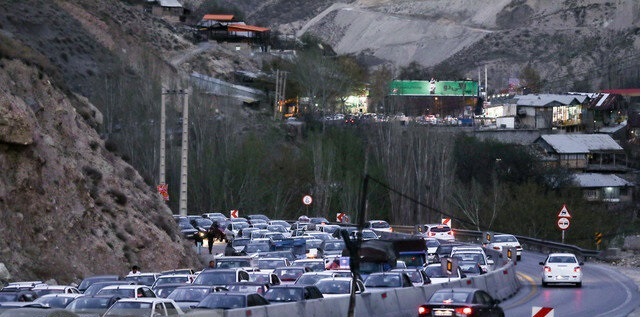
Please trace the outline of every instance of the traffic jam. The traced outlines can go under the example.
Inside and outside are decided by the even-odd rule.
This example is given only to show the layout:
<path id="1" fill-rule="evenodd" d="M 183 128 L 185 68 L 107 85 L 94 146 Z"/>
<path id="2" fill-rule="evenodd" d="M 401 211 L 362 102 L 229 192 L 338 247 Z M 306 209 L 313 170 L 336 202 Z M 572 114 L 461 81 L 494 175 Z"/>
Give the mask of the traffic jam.
<path id="1" fill-rule="evenodd" d="M 345 222 L 347 216 L 339 213 L 336 218 L 344 222 L 330 222 L 327 218 L 301 216 L 295 221 L 275 220 L 259 213 L 240 218 L 237 211 L 232 211 L 229 218 L 221 213 L 183 216 L 173 215 L 185 239 L 192 241 L 198 253 L 209 259 L 204 268 L 179 268 L 164 272 L 142 272 L 135 266 L 127 276 L 110 275 L 88 276 L 78 285 L 48 285 L 40 281 L 13 282 L 0 290 L 0 316 L 14 316 L 16 310 L 46 308 L 60 309 L 81 316 L 167 316 L 188 315 L 209 310 L 224 310 L 335 297 L 347 297 L 376 291 L 416 287 L 453 281 L 487 273 L 494 269 L 494 259 L 485 252 L 486 248 L 497 250 L 508 247 L 516 253 L 513 259 L 520 260 L 522 247 L 514 236 L 506 234 L 493 234 L 484 245 L 457 242 L 449 222 L 416 225 L 413 234 L 396 233 L 386 220 L 367 220 L 360 234 L 360 247 L 355 248 L 360 233 L 356 226 Z M 416 309 L 417 316 L 482 316 L 505 316 L 498 301 L 481 289 L 444 288 L 435 293 Z M 557 274 L 571 274 L 570 281 L 580 286 L 580 275 L 572 274 L 582 263 L 563 254 L 551 256 L 544 264 L 543 283 L 553 283 Z M 350 268 L 350 250 L 358 253 L 359 271 L 355 277 Z M 565 264 L 571 262 L 576 265 L 568 270 Z"/>

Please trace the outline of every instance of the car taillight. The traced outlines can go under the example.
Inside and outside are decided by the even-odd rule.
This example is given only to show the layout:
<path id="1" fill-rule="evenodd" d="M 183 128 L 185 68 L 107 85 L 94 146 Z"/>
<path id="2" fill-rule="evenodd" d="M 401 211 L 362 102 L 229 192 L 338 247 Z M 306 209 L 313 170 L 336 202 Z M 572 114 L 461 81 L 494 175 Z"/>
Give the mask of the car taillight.
<path id="1" fill-rule="evenodd" d="M 423 306 L 419 306 L 418 310 L 419 316 L 422 315 L 430 314 L 431 310 L 428 308 Z"/>
<path id="2" fill-rule="evenodd" d="M 501 250 L 501 247 L 497 246 L 494 246 L 493 249 L 496 250 Z"/>
<path id="3" fill-rule="evenodd" d="M 581 272 L 581 268 L 578 266 L 574 268 L 574 272 L 578 273 Z"/>
<path id="4" fill-rule="evenodd" d="M 429 236 L 435 236 L 436 234 L 437 233 L 431 232 L 429 232 Z"/>
<path id="5" fill-rule="evenodd" d="M 447 235 L 448 234 L 449 235 L 453 235 L 453 231 L 448 231 Z"/>
<path id="6" fill-rule="evenodd" d="M 545 266 L 544 269 L 545 272 L 550 273 L 551 272 L 551 268 L 549 266 Z"/>
<path id="7" fill-rule="evenodd" d="M 471 307 L 459 307 L 461 308 L 456 308 L 455 311 L 458 314 L 466 315 L 470 315 L 474 312 L 473 311 Z"/>

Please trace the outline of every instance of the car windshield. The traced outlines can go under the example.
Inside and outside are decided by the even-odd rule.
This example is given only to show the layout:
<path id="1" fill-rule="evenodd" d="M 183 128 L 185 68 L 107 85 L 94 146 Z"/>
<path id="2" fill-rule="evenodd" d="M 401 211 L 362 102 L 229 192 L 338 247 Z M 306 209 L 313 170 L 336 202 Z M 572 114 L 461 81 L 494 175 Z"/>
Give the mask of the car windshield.
<path id="1" fill-rule="evenodd" d="M 408 275 L 412 283 L 423 283 L 423 277 L 419 271 L 417 270 L 407 270 L 402 272 Z"/>
<path id="2" fill-rule="evenodd" d="M 299 269 L 294 269 L 280 268 L 282 269 L 277 269 L 273 272 L 283 281 L 294 281 L 300 276 L 304 273 L 303 270 Z"/>
<path id="3" fill-rule="evenodd" d="M 453 254 L 452 253 L 452 258 L 457 258 L 461 261 L 471 261 L 476 262 L 482 265 L 486 265 L 485 259 L 481 253 L 473 253 L 461 252 L 457 252 Z"/>
<path id="4" fill-rule="evenodd" d="M 436 240 L 435 239 L 433 240 L 426 240 L 426 245 L 428 248 L 433 247 L 437 247 L 441 244 Z"/>
<path id="5" fill-rule="evenodd" d="M 166 298 L 172 291 L 178 287 L 177 285 L 174 285 L 170 287 L 161 287 L 153 289 L 153 290 L 157 297 L 164 298 Z"/>
<path id="6" fill-rule="evenodd" d="M 266 243 L 249 243 L 251 244 L 247 244 L 245 248 L 245 252 L 249 253 L 266 252 L 270 251 L 270 245 Z"/>
<path id="7" fill-rule="evenodd" d="M 350 287 L 351 281 L 338 281 L 330 279 L 327 279 L 319 281 L 315 284 L 318 288 L 323 294 L 350 294 Z"/>
<path id="8" fill-rule="evenodd" d="M 380 229 L 385 228 L 389 228 L 390 226 L 387 222 L 383 221 L 378 221 L 376 222 L 372 222 L 371 225 L 372 228 Z"/>
<path id="9" fill-rule="evenodd" d="M 190 281 L 188 277 L 186 276 L 167 276 L 165 277 L 159 277 L 155 285 L 161 285 L 173 283 L 189 283 Z"/>
<path id="10" fill-rule="evenodd" d="M 166 298 L 172 299 L 177 302 L 183 302 L 187 301 L 194 302 L 199 302 L 205 298 L 210 292 L 210 290 L 205 288 L 177 288 Z"/>
<path id="11" fill-rule="evenodd" d="M 231 259 L 229 260 L 220 260 L 216 261 L 216 268 L 220 268 L 224 269 L 229 268 L 234 268 L 251 267 L 251 264 L 249 260 Z"/>
<path id="12" fill-rule="evenodd" d="M 109 310 L 104 316 L 147 316 L 151 315 L 152 307 L 152 303 L 142 302 L 116 302 Z"/>
<path id="13" fill-rule="evenodd" d="M 103 309 L 105 310 L 109 308 L 110 297 L 91 297 L 93 298 L 80 297 L 75 300 L 71 303 L 66 308 L 70 310 L 74 310 L 99 309 Z"/>
<path id="14" fill-rule="evenodd" d="M 495 236 L 493 240 L 493 242 L 497 243 L 512 242 L 518 242 L 518 240 L 513 236 Z"/>
<path id="15" fill-rule="evenodd" d="M 379 237 L 372 231 L 363 231 L 362 233 L 362 237 L 365 239 L 376 239 Z"/>
<path id="16" fill-rule="evenodd" d="M 224 285 L 236 282 L 235 272 L 215 272 L 218 270 L 212 270 L 209 272 L 204 272 L 200 274 L 193 283 L 197 285 Z"/>
<path id="17" fill-rule="evenodd" d="M 155 276 L 149 275 L 139 276 L 141 275 L 131 275 L 125 277 L 125 280 L 128 281 L 136 282 L 136 284 L 149 285 L 147 286 L 153 285 L 156 279 Z"/>
<path id="18" fill-rule="evenodd" d="M 249 239 L 245 239 L 239 238 L 241 239 L 234 239 L 232 242 L 232 246 L 235 247 L 245 246 L 250 243 L 251 240 Z M 244 236 L 244 231 L 243 234 Z"/>
<path id="19" fill-rule="evenodd" d="M 331 251 L 342 250 L 345 248 L 345 244 L 344 241 L 328 242 L 326 241 L 324 246 L 323 249 L 327 251 Z"/>
<path id="20" fill-rule="evenodd" d="M 325 270 L 325 266 L 324 261 L 313 261 L 315 262 L 310 261 L 304 262 L 306 261 L 295 261 L 292 265 L 298 266 L 302 266 L 310 268 L 311 270 L 316 272 Z"/>
<path id="21" fill-rule="evenodd" d="M 480 268 L 477 262 L 469 261 L 460 261 L 458 264 L 459 268 L 465 273 L 480 273 Z"/>
<path id="22" fill-rule="evenodd" d="M 380 274 L 378 275 L 371 275 L 365 280 L 364 285 L 370 287 L 401 287 L 401 280 L 399 275 L 393 274 Z"/>
<path id="23" fill-rule="evenodd" d="M 134 290 L 132 289 L 121 289 L 117 288 L 107 289 L 103 288 L 96 294 L 101 295 L 117 295 L 121 297 L 127 298 L 131 298 L 135 297 Z"/>
<path id="24" fill-rule="evenodd" d="M 425 269 L 426 274 L 430 277 L 448 277 L 448 275 L 444 271 L 441 265 L 436 265 L 438 266 L 427 266 Z"/>
<path id="25" fill-rule="evenodd" d="M 266 292 L 265 297 L 267 300 L 277 302 L 284 302 L 299 301 L 303 300 L 303 288 L 272 288 Z"/>
<path id="26" fill-rule="evenodd" d="M 260 259 L 258 262 L 258 267 L 261 269 L 274 269 L 279 267 L 286 266 L 286 261 L 282 260 L 268 260 Z"/>
<path id="27" fill-rule="evenodd" d="M 449 302 L 456 303 L 466 303 L 468 297 L 468 293 L 464 292 L 444 291 L 441 292 L 437 292 L 433 294 L 429 301 L 435 303 L 446 303 L 444 302 L 451 303 Z"/>
<path id="28" fill-rule="evenodd" d="M 428 230 L 431 232 L 448 232 L 452 230 L 448 227 L 450 226 L 435 226 L 437 227 L 432 227 Z"/>
<path id="29" fill-rule="evenodd" d="M 302 275 L 296 280 L 295 284 L 300 285 L 313 285 L 320 280 L 324 278 L 330 277 L 330 275 L 318 274 L 310 274 L 308 275 Z"/>
<path id="30" fill-rule="evenodd" d="M 572 256 L 550 256 L 549 260 L 548 258 L 548 263 L 575 263 L 578 261 Z"/>
<path id="31" fill-rule="evenodd" d="M 196 308 L 223 309 L 227 309 L 240 308 L 245 307 L 245 296 L 241 295 L 231 295 L 224 293 L 220 294 L 210 294 L 197 305 Z"/>
<path id="32" fill-rule="evenodd" d="M 69 304 L 74 298 L 70 297 L 50 296 L 44 296 L 46 297 L 41 297 L 34 300 L 34 303 L 39 303 L 43 305 L 43 306 L 47 306 L 53 308 L 63 308 Z"/>
<path id="33" fill-rule="evenodd" d="M 323 241 L 319 239 L 309 239 L 311 240 L 306 240 L 306 249 L 319 248 Z"/>

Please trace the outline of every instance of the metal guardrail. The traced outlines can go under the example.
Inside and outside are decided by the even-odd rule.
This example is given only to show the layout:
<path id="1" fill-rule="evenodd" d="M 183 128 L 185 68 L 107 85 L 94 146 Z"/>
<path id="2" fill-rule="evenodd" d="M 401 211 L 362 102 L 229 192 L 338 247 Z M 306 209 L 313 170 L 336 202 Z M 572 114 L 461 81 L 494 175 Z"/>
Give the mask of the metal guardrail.
<path id="1" fill-rule="evenodd" d="M 576 246 L 550 241 L 523 236 L 515 235 L 525 250 L 526 249 L 536 251 L 543 253 L 560 252 L 569 252 L 581 257 L 585 260 L 592 258 L 599 258 L 602 252 L 597 250 L 584 249 Z M 483 236 L 483 232 L 479 231 L 459 229 L 453 229 L 454 233 L 458 240 L 470 242 L 475 242 L 480 243 Z M 414 226 L 392 226 L 396 232 L 407 233 L 411 234 L 414 233 Z M 466 239 L 458 239 L 458 237 L 463 237 Z"/>

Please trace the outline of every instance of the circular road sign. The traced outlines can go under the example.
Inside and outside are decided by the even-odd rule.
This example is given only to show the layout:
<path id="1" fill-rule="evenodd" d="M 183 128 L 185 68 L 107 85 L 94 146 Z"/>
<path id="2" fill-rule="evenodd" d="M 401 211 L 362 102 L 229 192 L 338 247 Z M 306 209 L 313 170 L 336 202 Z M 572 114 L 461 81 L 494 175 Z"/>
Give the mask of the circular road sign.
<path id="1" fill-rule="evenodd" d="M 303 198 L 303 202 L 305 205 L 309 205 L 311 204 L 313 200 L 311 196 L 309 195 L 305 195 Z"/>
<path id="2" fill-rule="evenodd" d="M 570 220 L 567 218 L 561 217 L 563 218 L 559 218 L 557 222 L 558 227 L 562 230 L 566 230 L 569 226 L 570 224 Z"/>

